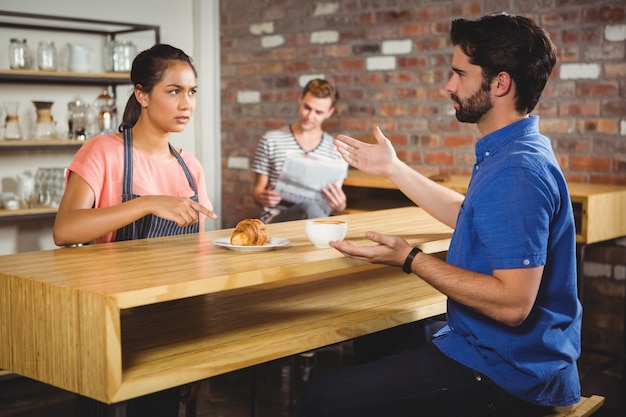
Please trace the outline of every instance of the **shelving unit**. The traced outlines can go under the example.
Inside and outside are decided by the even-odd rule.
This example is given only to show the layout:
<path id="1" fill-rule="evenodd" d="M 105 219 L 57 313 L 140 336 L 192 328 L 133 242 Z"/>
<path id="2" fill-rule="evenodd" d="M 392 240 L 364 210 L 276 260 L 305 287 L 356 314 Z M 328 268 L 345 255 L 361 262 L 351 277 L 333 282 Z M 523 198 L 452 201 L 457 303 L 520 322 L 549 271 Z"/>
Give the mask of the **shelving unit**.
<path id="1" fill-rule="evenodd" d="M 160 26 L 116 21 L 76 18 L 72 17 L 24 13 L 0 10 L 0 28 L 11 28 L 32 31 L 46 31 L 76 33 L 103 37 L 107 40 L 114 40 L 118 35 L 143 32 L 153 33 L 154 43 L 160 43 Z M 114 94 L 118 85 L 127 85 L 131 83 L 129 73 L 107 72 L 94 72 L 80 73 L 57 71 L 20 70 L 0 69 L 0 84 L 29 84 L 57 86 L 93 86 L 112 87 Z M 84 142 L 59 139 L 48 141 L 25 140 L 12 141 L 0 140 L 0 156 L 9 153 L 43 151 L 60 151 L 77 150 Z M 53 218 L 56 208 L 43 207 L 32 209 L 22 209 L 14 211 L 0 209 L 0 224 L 8 221 Z"/>
<path id="2" fill-rule="evenodd" d="M 90 72 L 86 73 L 58 72 L 31 70 L 0 70 L 0 83 L 4 83 L 15 82 L 27 84 L 43 84 L 66 85 L 93 85 L 97 86 L 104 85 L 109 85 L 116 86 L 122 84 L 130 84 L 130 78 L 129 73 L 115 73 L 111 72 L 99 73 Z"/>
<path id="3" fill-rule="evenodd" d="M 85 142 L 76 140 L 62 139 L 57 139 L 53 140 L 47 140 L 43 141 L 37 140 L 0 140 L 0 153 L 12 151 L 22 151 L 45 150 L 53 150 L 78 149 Z"/>

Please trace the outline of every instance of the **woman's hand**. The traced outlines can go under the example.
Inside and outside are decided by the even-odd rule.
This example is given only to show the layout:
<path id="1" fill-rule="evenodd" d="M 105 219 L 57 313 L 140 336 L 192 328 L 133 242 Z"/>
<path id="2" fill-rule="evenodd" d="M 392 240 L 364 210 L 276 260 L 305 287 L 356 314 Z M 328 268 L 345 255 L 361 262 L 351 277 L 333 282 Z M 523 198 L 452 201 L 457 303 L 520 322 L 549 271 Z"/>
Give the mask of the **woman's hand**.
<path id="1" fill-rule="evenodd" d="M 146 203 L 150 209 L 151 213 L 159 217 L 173 221 L 180 227 L 185 227 L 197 222 L 199 217 L 199 212 L 210 218 L 216 219 L 216 214 L 212 211 L 212 207 L 206 207 L 194 201 L 187 197 L 163 196 L 143 196 L 142 199 L 146 199 Z"/>
<path id="2" fill-rule="evenodd" d="M 405 239 L 395 236 L 387 236 L 369 230 L 365 235 L 366 238 L 378 244 L 373 246 L 371 245 L 360 246 L 351 241 L 331 241 L 330 246 L 338 250 L 347 257 L 377 264 L 383 264 L 391 266 L 402 266 L 411 249 L 411 247 Z"/>

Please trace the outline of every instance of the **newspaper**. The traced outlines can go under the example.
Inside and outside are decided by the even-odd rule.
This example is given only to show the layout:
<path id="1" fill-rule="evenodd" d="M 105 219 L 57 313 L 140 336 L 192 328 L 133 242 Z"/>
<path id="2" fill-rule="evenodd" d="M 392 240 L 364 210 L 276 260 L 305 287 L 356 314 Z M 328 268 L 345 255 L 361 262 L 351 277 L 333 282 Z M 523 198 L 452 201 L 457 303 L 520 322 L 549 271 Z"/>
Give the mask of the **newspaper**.
<path id="1" fill-rule="evenodd" d="M 321 203 L 325 201 L 321 193 L 322 188 L 326 187 L 329 183 L 337 183 L 340 187 L 347 175 L 348 165 L 343 159 L 332 159 L 311 155 L 305 155 L 296 153 L 292 153 L 287 155 L 282 171 L 279 177 L 275 188 L 284 200 L 294 203 L 309 202 L 316 202 Z"/>

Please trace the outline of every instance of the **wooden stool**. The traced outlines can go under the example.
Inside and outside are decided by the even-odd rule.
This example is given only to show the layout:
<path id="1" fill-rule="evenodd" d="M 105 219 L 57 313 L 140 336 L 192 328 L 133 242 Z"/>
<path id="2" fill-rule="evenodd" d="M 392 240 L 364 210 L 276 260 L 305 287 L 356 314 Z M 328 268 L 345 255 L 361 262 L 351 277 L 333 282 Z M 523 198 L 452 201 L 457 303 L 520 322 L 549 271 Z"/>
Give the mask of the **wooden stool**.
<path id="1" fill-rule="evenodd" d="M 591 416 L 595 412 L 601 408 L 604 402 L 605 398 L 598 395 L 593 395 L 590 397 L 581 397 L 580 402 L 572 406 L 562 407 L 555 407 L 555 413 L 545 417 L 584 417 Z M 564 411 L 559 411 L 559 408 L 560 408 Z"/>

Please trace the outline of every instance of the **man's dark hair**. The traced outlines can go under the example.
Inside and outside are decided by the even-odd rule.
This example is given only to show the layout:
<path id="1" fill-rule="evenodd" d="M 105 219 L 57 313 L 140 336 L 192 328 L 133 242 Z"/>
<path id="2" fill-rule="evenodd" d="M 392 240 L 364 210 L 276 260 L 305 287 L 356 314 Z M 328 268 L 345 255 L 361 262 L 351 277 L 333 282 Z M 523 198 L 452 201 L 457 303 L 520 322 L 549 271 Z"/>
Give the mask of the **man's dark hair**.
<path id="1" fill-rule="evenodd" d="M 453 20 L 451 28 L 451 40 L 454 46 L 458 45 L 469 58 L 470 63 L 481 67 L 485 80 L 490 81 L 501 71 L 507 72 L 515 83 L 517 95 L 516 100 L 516 111 L 530 113 L 536 106 L 548 79 L 556 62 L 556 48 L 545 31 L 528 18 L 504 13 L 499 13 L 485 16 L 473 21 L 462 19 Z"/>

